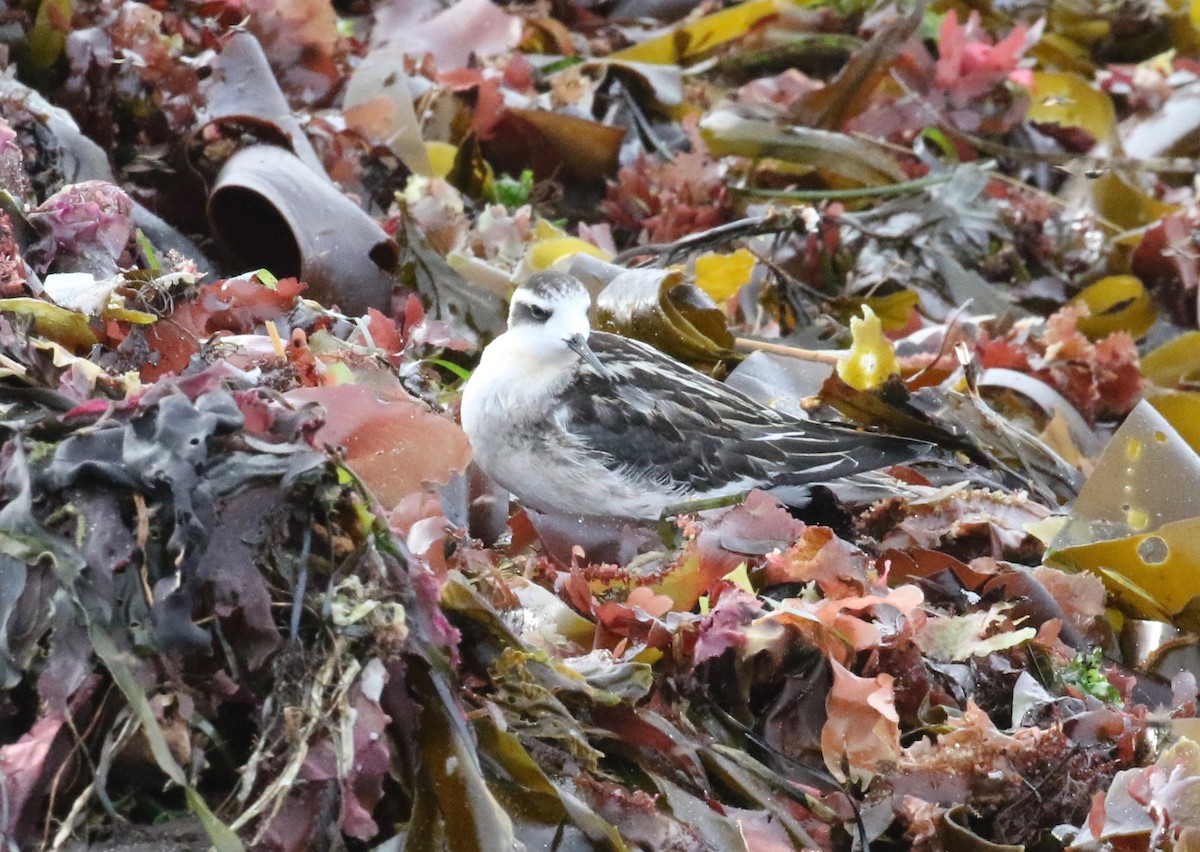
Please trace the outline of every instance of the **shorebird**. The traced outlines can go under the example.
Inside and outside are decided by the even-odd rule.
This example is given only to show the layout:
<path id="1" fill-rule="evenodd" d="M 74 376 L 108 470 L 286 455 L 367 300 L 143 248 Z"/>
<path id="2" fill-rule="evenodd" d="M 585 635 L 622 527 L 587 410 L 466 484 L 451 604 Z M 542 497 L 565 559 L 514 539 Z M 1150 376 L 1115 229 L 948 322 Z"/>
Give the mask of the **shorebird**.
<path id="1" fill-rule="evenodd" d="M 825 423 L 789 418 L 638 341 L 590 329 L 590 295 L 582 283 L 569 274 L 549 270 L 532 275 L 512 296 L 507 331 L 488 344 L 462 393 L 461 418 L 479 467 L 524 505 L 542 512 L 657 520 L 672 506 L 777 486 L 793 486 L 826 481 L 913 460 L 931 449 L 929 444 Z"/>

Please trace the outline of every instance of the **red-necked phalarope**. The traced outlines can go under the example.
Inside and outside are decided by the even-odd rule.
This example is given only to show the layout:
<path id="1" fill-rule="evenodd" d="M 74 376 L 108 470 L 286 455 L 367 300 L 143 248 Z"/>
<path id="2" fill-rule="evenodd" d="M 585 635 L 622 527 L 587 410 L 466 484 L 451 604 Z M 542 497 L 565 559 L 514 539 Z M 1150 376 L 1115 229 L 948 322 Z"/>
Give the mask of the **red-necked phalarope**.
<path id="1" fill-rule="evenodd" d="M 913 460 L 931 449 L 927 443 L 786 417 L 638 341 L 589 329 L 590 296 L 581 282 L 566 273 L 537 272 L 517 289 L 511 301 L 508 330 L 489 344 L 463 392 L 461 415 L 477 463 L 488 475 L 531 509 L 581 515 L 658 519 L 667 508 L 681 503 L 742 493 L 754 488 L 821 482 Z"/>

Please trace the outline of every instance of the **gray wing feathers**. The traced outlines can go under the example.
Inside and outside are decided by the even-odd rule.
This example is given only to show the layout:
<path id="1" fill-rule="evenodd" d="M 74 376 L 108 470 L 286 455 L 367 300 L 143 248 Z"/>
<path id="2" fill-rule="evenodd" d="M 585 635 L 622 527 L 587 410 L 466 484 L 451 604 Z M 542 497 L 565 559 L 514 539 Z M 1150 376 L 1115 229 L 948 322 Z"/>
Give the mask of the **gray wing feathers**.
<path id="1" fill-rule="evenodd" d="M 792 420 L 764 407 L 720 383 L 670 359 L 647 345 L 612 335 L 593 332 L 589 343 L 609 373 L 605 377 L 583 365 L 555 417 L 583 450 L 596 453 L 611 468 L 644 475 L 647 481 L 701 494 L 740 486 L 813 483 L 911 460 L 929 448 L 925 444 L 819 423 Z"/>

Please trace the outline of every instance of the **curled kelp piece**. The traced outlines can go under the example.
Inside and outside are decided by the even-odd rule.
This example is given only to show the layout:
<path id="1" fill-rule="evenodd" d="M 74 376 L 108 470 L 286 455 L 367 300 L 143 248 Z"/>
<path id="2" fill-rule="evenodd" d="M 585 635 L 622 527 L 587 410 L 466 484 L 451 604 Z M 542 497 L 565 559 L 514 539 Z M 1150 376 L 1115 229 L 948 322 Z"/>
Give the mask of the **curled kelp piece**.
<path id="1" fill-rule="evenodd" d="M 285 144 L 307 166 L 324 180 L 328 180 L 320 160 L 288 104 L 270 67 L 259 41 L 249 32 L 239 32 L 233 36 L 223 50 L 213 61 L 211 75 L 201 89 L 206 101 L 205 116 L 208 125 L 253 122 L 263 133 L 273 128 L 281 138 L 269 140 Z"/>
<path id="2" fill-rule="evenodd" d="M 228 252 L 247 267 L 265 267 L 278 277 L 295 276 L 309 284 L 311 297 L 326 305 L 336 304 L 348 313 L 361 314 L 371 307 L 384 310 L 389 307 L 393 284 L 391 273 L 398 260 L 398 248 L 378 224 L 327 181 L 314 179 L 314 173 L 290 152 L 275 146 L 258 145 L 238 151 L 221 169 L 209 198 L 208 213 L 214 235 Z"/>
<path id="3" fill-rule="evenodd" d="M 633 269 L 616 276 L 598 296 L 596 307 L 598 328 L 645 341 L 672 356 L 699 368 L 711 368 L 732 357 L 733 338 L 725 323 L 724 316 L 698 288 L 687 283 L 680 272 L 652 269 Z"/>
<path id="4" fill-rule="evenodd" d="M 208 122 L 195 137 L 199 146 L 230 129 L 241 138 L 246 131 L 265 143 L 241 149 L 221 165 L 209 196 L 208 215 L 214 237 L 240 264 L 265 267 L 280 277 L 295 276 L 309 284 L 311 297 L 325 304 L 336 304 L 349 313 L 362 313 L 371 307 L 388 310 L 392 289 L 391 273 L 398 261 L 398 250 L 379 225 L 340 192 L 329 179 L 317 155 L 287 103 L 257 39 L 249 33 L 236 33 L 213 64 L 213 73 L 205 89 Z"/>

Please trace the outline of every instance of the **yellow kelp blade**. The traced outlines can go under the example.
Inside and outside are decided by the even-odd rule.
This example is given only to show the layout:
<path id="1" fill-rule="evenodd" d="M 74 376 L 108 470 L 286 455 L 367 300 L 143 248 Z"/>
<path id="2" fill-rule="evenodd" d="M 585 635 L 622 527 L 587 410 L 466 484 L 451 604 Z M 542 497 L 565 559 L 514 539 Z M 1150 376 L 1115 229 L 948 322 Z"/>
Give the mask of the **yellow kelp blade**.
<path id="1" fill-rule="evenodd" d="M 1200 461 L 1200 457 L 1157 410 L 1147 402 L 1141 402 L 1115 434 L 1081 492 L 1068 521 L 1050 543 L 1046 561 L 1093 572 L 1102 578 L 1118 603 L 1146 618 L 1169 619 L 1178 616 L 1200 592 Z"/>
<path id="2" fill-rule="evenodd" d="M 740 36 L 761 20 L 778 12 L 781 5 L 777 0 L 751 0 L 680 26 L 659 37 L 653 38 L 611 54 L 609 59 L 654 64 L 682 64 L 717 46 Z"/>

